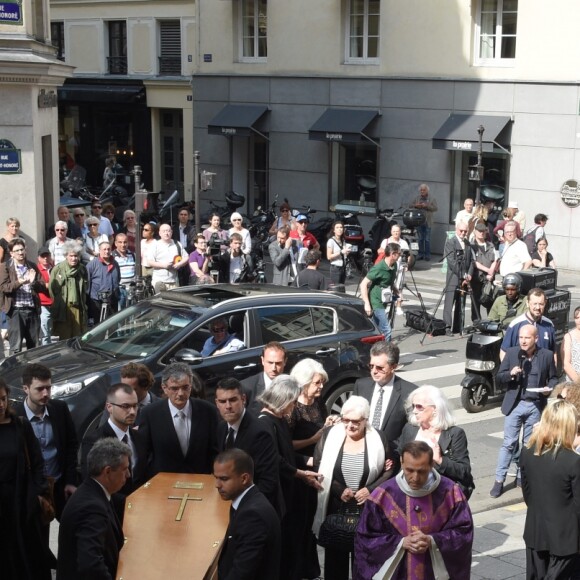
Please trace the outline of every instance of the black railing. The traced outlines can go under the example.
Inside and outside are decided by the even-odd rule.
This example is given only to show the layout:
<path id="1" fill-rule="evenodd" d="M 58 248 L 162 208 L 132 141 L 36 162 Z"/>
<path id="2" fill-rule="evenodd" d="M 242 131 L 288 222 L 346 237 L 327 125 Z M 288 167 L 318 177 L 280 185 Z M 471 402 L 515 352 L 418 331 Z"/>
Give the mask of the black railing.
<path id="1" fill-rule="evenodd" d="M 107 57 L 108 69 L 108 74 L 127 74 L 127 57 L 113 57 L 109 56 L 111 57 Z"/>
<path id="2" fill-rule="evenodd" d="M 163 57 L 159 57 L 159 74 L 162 75 L 178 76 L 181 75 L 181 57 Z"/>

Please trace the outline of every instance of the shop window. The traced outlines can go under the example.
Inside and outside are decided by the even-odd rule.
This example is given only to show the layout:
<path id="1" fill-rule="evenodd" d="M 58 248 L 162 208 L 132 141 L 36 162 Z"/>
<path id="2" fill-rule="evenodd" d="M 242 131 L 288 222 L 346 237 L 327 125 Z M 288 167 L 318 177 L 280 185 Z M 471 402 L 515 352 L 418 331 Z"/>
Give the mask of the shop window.
<path id="1" fill-rule="evenodd" d="M 482 201 L 489 200 L 494 202 L 494 206 L 497 211 L 501 211 L 506 203 L 509 180 L 510 156 L 502 154 L 485 154 L 482 160 L 482 164 L 484 168 L 480 194 Z M 450 207 L 449 224 L 453 222 L 458 211 L 463 209 L 464 200 L 468 197 L 476 200 L 477 181 L 469 179 L 469 168 L 477 165 L 477 153 L 455 152 L 453 156 L 453 183 Z"/>
<path id="2" fill-rule="evenodd" d="M 177 76 L 181 75 L 181 29 L 179 20 L 163 20 L 159 22 L 159 75 Z"/>
<path id="3" fill-rule="evenodd" d="M 511 65 L 515 59 L 516 51 L 517 18 L 518 12 L 518 0 L 479 0 L 476 30 L 476 64 L 499 66 L 504 65 Z"/>
<path id="4" fill-rule="evenodd" d="M 375 208 L 377 201 L 378 173 L 378 149 L 373 143 L 339 143 L 333 142 L 331 146 L 331 167 L 330 172 L 331 204 L 339 204 L 354 205 L 364 208 Z"/>
<path id="5" fill-rule="evenodd" d="M 267 0 L 240 0 L 239 5 L 239 35 L 240 45 L 239 52 L 241 61 L 266 61 L 267 57 Z"/>
<path id="6" fill-rule="evenodd" d="M 380 35 L 380 0 L 348 0 L 347 5 L 346 32 L 346 63 L 369 63 L 378 62 Z"/>
<path id="7" fill-rule="evenodd" d="M 118 74 L 122 75 L 127 74 L 127 32 L 126 21 L 108 21 L 108 30 L 109 40 L 108 44 L 109 50 L 109 56 L 107 57 L 108 69 L 108 74 Z"/>

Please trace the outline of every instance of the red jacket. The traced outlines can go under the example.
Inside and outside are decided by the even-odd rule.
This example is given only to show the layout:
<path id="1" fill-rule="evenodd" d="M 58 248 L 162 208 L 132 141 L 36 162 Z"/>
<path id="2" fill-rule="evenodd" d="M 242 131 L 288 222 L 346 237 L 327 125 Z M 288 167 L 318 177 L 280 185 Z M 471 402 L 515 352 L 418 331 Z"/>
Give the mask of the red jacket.
<path id="1" fill-rule="evenodd" d="M 50 277 L 50 270 L 46 269 L 39 263 L 36 265 L 42 279 L 43 289 L 39 289 L 38 294 L 40 300 L 41 306 L 48 307 L 52 306 L 53 300 L 49 295 L 48 285 Z"/>

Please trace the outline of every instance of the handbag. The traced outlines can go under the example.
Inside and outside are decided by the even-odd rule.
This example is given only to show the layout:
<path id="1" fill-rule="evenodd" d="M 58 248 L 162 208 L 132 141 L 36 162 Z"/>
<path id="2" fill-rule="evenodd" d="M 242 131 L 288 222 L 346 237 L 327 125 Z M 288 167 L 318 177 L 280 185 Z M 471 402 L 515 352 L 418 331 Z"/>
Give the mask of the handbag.
<path id="1" fill-rule="evenodd" d="M 499 288 L 491 281 L 487 281 L 483 287 L 481 293 L 480 299 L 480 303 L 485 307 L 491 307 L 493 304 L 499 293 Z"/>
<path id="2" fill-rule="evenodd" d="M 360 517 L 360 508 L 356 507 L 341 506 L 340 511 L 336 513 L 328 514 L 325 519 L 320 528 L 318 539 L 318 544 L 323 547 L 346 552 L 352 552 L 354 549 L 354 539 L 355 533 Z"/>

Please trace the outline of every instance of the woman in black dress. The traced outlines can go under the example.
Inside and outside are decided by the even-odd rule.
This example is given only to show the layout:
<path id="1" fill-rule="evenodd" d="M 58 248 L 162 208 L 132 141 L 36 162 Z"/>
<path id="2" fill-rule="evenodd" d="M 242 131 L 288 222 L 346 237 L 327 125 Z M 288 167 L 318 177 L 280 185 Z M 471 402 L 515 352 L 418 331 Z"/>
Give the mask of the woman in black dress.
<path id="1" fill-rule="evenodd" d="M 303 457 L 306 464 L 311 466 L 315 445 L 320 439 L 324 427 L 332 425 L 333 421 L 328 415 L 325 405 L 320 400 L 320 395 L 328 376 L 322 365 L 313 359 L 303 359 L 294 366 L 290 376 L 295 379 L 301 389 L 299 396 L 289 421 L 293 447 L 296 453 Z M 301 578 L 311 579 L 319 577 L 320 571 L 315 537 L 312 531 L 312 526 L 316 510 L 318 493 L 314 488 L 301 485 L 296 485 L 294 499 L 295 505 L 301 507 L 292 511 L 293 528 L 298 536 L 303 538 L 303 547 L 299 555 L 302 572 Z"/>
<path id="2" fill-rule="evenodd" d="M 292 413 L 300 393 L 300 389 L 296 381 L 288 375 L 283 374 L 276 377 L 268 388 L 260 396 L 258 400 L 263 406 L 259 419 L 267 425 L 271 432 L 277 447 L 279 458 L 279 471 L 281 491 L 283 499 L 281 527 L 282 531 L 281 580 L 293 580 L 301 578 L 301 570 L 297 566 L 298 553 L 302 551 L 303 538 L 295 535 L 293 526 L 294 521 L 291 515 L 293 510 L 299 507 L 294 501 L 295 490 L 297 486 L 306 484 L 318 489 L 320 485 L 315 472 L 307 470 L 306 462 L 303 456 L 296 454 L 293 448 L 292 438 L 288 422 L 288 418 Z"/>
<path id="3" fill-rule="evenodd" d="M 50 580 L 51 576 L 50 567 L 56 568 L 56 561 L 41 538 L 40 507 L 39 496 L 46 492 L 47 483 L 43 472 L 44 462 L 39 445 L 29 422 L 18 418 L 13 414 L 8 401 L 9 390 L 4 380 L 0 379 L 0 539 L 0 575 L 3 580 Z"/>

